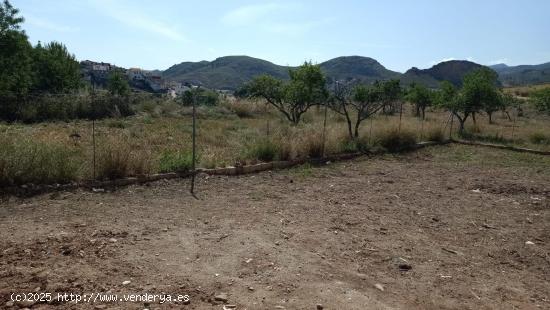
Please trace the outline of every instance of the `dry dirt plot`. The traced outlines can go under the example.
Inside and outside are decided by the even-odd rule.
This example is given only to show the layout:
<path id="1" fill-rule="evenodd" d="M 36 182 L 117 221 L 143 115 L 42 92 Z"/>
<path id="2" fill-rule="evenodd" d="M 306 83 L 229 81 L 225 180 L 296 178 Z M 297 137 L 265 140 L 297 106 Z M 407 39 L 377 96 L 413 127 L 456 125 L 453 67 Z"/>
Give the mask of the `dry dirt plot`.
<path id="1" fill-rule="evenodd" d="M 54 193 L 27 199 L 11 198 L 0 205 L 0 307 L 5 308 L 11 292 L 85 292 L 190 294 L 190 305 L 154 304 L 150 308 L 223 309 L 222 303 L 213 297 L 225 292 L 228 304 L 236 305 L 238 309 L 316 309 L 318 303 L 326 309 L 550 309 L 550 158 L 546 157 L 462 146 L 442 146 L 403 155 L 366 158 L 314 168 L 302 167 L 290 170 L 237 177 L 200 177 L 197 201 L 187 193 L 188 180 L 177 180 L 124 188 L 115 192 L 93 193 L 83 191 Z M 55 303 L 31 305 L 33 309 L 144 309 L 143 303 L 75 304 Z"/>

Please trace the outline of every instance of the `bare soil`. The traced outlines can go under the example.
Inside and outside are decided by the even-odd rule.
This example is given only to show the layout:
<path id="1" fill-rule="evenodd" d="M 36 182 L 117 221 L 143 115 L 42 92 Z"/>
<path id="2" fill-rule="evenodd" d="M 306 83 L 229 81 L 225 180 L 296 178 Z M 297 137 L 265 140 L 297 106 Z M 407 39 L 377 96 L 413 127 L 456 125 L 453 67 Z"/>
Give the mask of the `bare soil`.
<path id="1" fill-rule="evenodd" d="M 145 309 L 144 303 L 75 304 L 60 302 L 10 305 L 10 295 L 14 292 L 70 292 L 83 294 L 92 292 L 189 294 L 190 304 L 151 304 L 150 309 L 222 309 L 225 304 L 237 305 L 237 309 L 316 309 L 318 304 L 325 309 L 550 309 L 550 162 L 547 157 L 527 154 L 513 155 L 506 151 L 452 145 L 431 148 L 409 154 L 358 159 L 353 161 L 236 177 L 198 177 L 197 200 L 188 193 L 189 180 L 162 181 L 143 186 L 132 186 L 98 193 L 85 191 L 59 192 L 24 199 L 9 197 L 0 203 L 0 308 L 65 309 Z M 226 303 L 213 297 L 222 293 L 228 295 Z"/>

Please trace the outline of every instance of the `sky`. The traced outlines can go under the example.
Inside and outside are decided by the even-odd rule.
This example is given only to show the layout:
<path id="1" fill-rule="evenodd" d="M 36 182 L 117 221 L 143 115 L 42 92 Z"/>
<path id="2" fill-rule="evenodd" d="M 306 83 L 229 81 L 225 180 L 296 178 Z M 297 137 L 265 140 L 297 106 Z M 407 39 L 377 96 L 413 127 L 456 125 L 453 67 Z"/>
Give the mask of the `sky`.
<path id="1" fill-rule="evenodd" d="M 323 1 L 307 0 L 289 1 L 129 0 L 10 0 L 26 19 L 23 27 L 33 43 L 56 41 L 63 42 L 78 59 L 109 62 L 118 66 L 165 70 L 172 65 L 187 61 L 213 60 L 219 57 L 231 55 L 246 55 L 267 60 L 280 65 L 297 65 L 306 61 L 318 63 L 340 56 L 358 55 L 372 57 L 391 70 L 403 72 L 412 67 L 427 68 L 444 60 L 464 59 L 487 65 L 502 63 L 510 65 L 546 63 L 550 61 L 550 0 L 356 0 Z"/>

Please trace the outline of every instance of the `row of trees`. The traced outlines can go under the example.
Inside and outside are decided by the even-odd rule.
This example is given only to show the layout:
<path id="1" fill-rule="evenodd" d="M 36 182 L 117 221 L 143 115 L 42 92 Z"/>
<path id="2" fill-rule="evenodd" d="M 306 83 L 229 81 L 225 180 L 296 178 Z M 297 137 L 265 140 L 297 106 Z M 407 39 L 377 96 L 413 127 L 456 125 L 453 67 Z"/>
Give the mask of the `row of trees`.
<path id="1" fill-rule="evenodd" d="M 33 47 L 29 41 L 27 35 L 21 28 L 24 19 L 19 16 L 19 11 L 6 0 L 0 4 L 0 94 L 4 96 L 8 95 L 15 96 L 23 96 L 29 93 L 43 92 L 56 93 L 65 93 L 78 89 L 81 85 L 81 81 L 79 65 L 74 56 L 68 52 L 67 48 L 62 43 L 54 42 L 43 45 L 39 43 Z"/>
<path id="2" fill-rule="evenodd" d="M 74 55 L 70 53 L 62 43 L 54 42 L 32 46 L 25 32 L 21 27 L 25 19 L 19 15 L 19 10 L 13 7 L 8 0 L 4 0 L 0 5 L 0 120 L 34 122 L 55 119 L 63 120 L 75 118 L 93 118 L 120 115 L 124 116 L 132 113 L 129 106 L 130 102 L 129 98 L 130 88 L 126 79 L 122 73 L 114 72 L 108 82 L 108 93 L 82 92 L 84 85 L 81 75 L 80 66 Z"/>
<path id="3" fill-rule="evenodd" d="M 299 123 L 303 114 L 311 107 L 325 105 L 335 112 L 345 117 L 349 136 L 352 140 L 358 137 L 360 125 L 366 119 L 379 112 L 390 113 L 395 110 L 396 103 L 405 100 L 414 104 L 416 115 L 424 120 L 426 108 L 434 106 L 445 108 L 453 114 L 459 121 L 459 131 L 463 131 L 466 120 L 471 117 L 475 120 L 475 115 L 483 112 L 487 114 L 491 123 L 493 112 L 502 111 L 506 112 L 506 108 L 517 103 L 513 96 L 503 94 L 497 86 L 497 74 L 489 68 L 478 69 L 465 76 L 462 87 L 458 88 L 448 82 L 443 82 L 440 90 L 430 89 L 420 84 L 413 84 L 402 90 L 398 80 L 380 81 L 376 82 L 372 85 L 366 85 L 358 83 L 347 84 L 336 81 L 329 92 L 325 78 L 319 66 L 307 62 L 296 69 L 290 70 L 290 78 L 287 82 L 267 75 L 258 77 L 246 85 L 240 92 L 250 97 L 263 99 L 273 106 L 280 112 L 294 125 Z"/>

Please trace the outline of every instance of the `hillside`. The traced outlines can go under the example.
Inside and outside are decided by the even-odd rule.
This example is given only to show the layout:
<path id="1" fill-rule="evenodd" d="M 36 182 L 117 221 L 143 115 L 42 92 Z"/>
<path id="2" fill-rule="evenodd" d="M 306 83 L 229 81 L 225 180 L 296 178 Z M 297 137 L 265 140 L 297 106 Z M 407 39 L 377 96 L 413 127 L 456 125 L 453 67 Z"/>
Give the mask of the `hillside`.
<path id="1" fill-rule="evenodd" d="M 499 79 L 504 86 L 517 86 L 550 83 L 550 62 L 538 65 L 531 65 L 509 66 L 502 64 L 492 66 L 490 67 L 499 74 Z"/>
<path id="2" fill-rule="evenodd" d="M 270 62 L 263 60 L 246 56 L 225 56 L 217 59 L 211 62 L 206 61 L 196 62 L 185 62 L 171 67 L 163 72 L 163 77 L 169 80 L 173 80 L 195 84 L 200 84 L 207 88 L 235 90 L 256 76 L 263 74 L 268 74 L 280 78 L 288 78 L 288 68 L 283 66 L 276 65 Z"/>
<path id="3" fill-rule="evenodd" d="M 401 81 L 403 85 L 410 85 L 412 82 L 421 83 L 434 88 L 438 87 L 441 82 L 446 80 L 457 86 L 461 85 L 462 79 L 468 73 L 483 66 L 469 61 L 457 60 L 442 62 L 428 69 L 424 69 L 422 70 L 414 67 L 401 76 Z"/>
<path id="4" fill-rule="evenodd" d="M 228 56 L 219 58 L 211 62 L 206 61 L 196 62 L 185 62 L 171 67 L 162 73 L 165 79 L 196 84 L 201 84 L 209 88 L 235 90 L 258 75 L 267 74 L 280 78 L 288 79 L 288 70 L 292 67 L 280 66 L 267 61 L 246 56 Z M 329 81 L 336 79 L 341 80 L 355 80 L 367 83 L 371 83 L 377 80 L 384 80 L 394 78 L 399 78 L 400 73 L 388 70 L 378 62 L 372 58 L 357 56 L 349 56 L 347 57 L 340 57 L 324 62 L 320 64 L 321 69 L 325 72 Z"/>
<path id="5" fill-rule="evenodd" d="M 340 57 L 329 60 L 320 64 L 321 69 L 323 70 L 329 80 L 354 80 L 366 83 L 371 83 L 378 80 L 398 79 L 402 73 L 395 72 L 387 69 L 377 61 L 371 58 L 358 56 L 348 56 L 346 57 Z"/>

